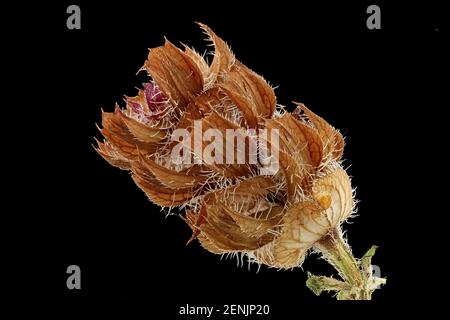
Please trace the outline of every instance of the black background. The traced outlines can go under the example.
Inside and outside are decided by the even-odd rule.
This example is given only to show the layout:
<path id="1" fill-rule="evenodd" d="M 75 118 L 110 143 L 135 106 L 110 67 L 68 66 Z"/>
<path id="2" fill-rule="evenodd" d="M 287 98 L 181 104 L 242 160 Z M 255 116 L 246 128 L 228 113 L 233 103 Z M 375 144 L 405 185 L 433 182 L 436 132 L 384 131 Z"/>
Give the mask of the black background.
<path id="1" fill-rule="evenodd" d="M 8 39 L 14 43 L 4 49 L 14 57 L 6 62 L 6 70 L 12 72 L 7 81 L 11 87 L 3 111 L 4 142 L 8 189 L 2 194 L 6 201 L 1 219 L 5 232 L 2 287 L 9 296 L 58 298 L 80 303 L 88 299 L 143 299 L 148 306 L 148 314 L 165 313 L 164 318 L 174 318 L 179 306 L 184 304 L 231 303 L 271 304 L 274 319 L 283 314 L 299 317 L 312 310 L 327 311 L 349 307 L 348 303 L 338 305 L 330 295 L 315 296 L 305 287 L 306 271 L 330 275 L 334 270 L 313 254 L 300 268 L 290 271 L 278 271 L 264 267 L 236 267 L 236 260 L 225 260 L 204 250 L 196 243 L 185 246 L 190 229 L 176 216 L 165 217 L 134 184 L 127 173 L 112 167 L 97 155 L 91 145 L 99 134 L 95 126 L 100 120 L 100 107 L 109 112 L 124 95 L 133 95 L 146 77 L 136 73 L 145 61 L 149 48 L 162 45 L 164 35 L 176 44 L 183 42 L 203 52 L 206 48 L 203 35 L 194 21 L 204 22 L 229 43 L 237 58 L 275 85 L 278 102 L 292 108 L 291 100 L 301 101 L 342 131 L 347 139 L 345 158 L 357 190 L 359 216 L 344 227 L 355 254 L 360 257 L 373 243 L 380 247 L 373 261 L 388 279 L 388 285 L 374 293 L 373 301 L 364 305 L 376 313 L 404 299 L 428 299 L 427 295 L 417 295 L 411 277 L 429 272 L 429 267 L 415 259 L 424 252 L 408 221 L 420 219 L 421 197 L 424 187 L 409 170 L 416 168 L 423 175 L 430 169 L 422 167 L 427 150 L 434 149 L 424 132 L 441 135 L 438 129 L 424 128 L 436 105 L 444 32 L 439 15 L 442 10 L 439 6 L 427 4 L 380 5 L 382 12 L 382 30 L 367 30 L 367 4 L 286 4 L 279 1 L 269 3 L 213 2 L 179 4 L 153 1 L 93 4 L 75 1 L 81 8 L 81 30 L 66 30 L 66 8 L 70 3 L 25 5 L 20 3 L 6 10 Z M 71 291 L 66 288 L 66 267 L 72 264 L 80 265 L 82 272 L 82 289 Z"/>

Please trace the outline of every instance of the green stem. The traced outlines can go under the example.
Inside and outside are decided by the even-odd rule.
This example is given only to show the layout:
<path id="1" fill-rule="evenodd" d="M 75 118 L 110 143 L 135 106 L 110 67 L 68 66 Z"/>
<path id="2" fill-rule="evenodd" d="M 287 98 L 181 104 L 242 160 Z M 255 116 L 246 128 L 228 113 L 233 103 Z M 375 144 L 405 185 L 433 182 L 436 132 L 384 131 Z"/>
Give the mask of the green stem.
<path id="1" fill-rule="evenodd" d="M 332 278 L 320 276 L 308 275 L 307 285 L 314 293 L 319 294 L 323 291 L 337 291 L 337 298 L 341 300 L 370 300 L 373 291 L 386 282 L 385 279 L 373 277 L 371 266 L 371 259 L 375 252 L 376 247 L 372 247 L 364 256 L 361 260 L 357 260 L 353 255 L 349 247 L 343 238 L 340 228 L 334 228 L 329 234 L 314 245 L 314 250 L 320 252 L 323 256 L 338 272 L 343 281 Z"/>
<path id="2" fill-rule="evenodd" d="M 321 252 L 327 261 L 334 266 L 339 273 L 343 280 L 352 286 L 359 286 L 364 282 L 357 262 L 353 256 L 347 244 L 345 243 L 339 230 L 335 229 L 327 236 L 315 244 L 315 250 Z"/>

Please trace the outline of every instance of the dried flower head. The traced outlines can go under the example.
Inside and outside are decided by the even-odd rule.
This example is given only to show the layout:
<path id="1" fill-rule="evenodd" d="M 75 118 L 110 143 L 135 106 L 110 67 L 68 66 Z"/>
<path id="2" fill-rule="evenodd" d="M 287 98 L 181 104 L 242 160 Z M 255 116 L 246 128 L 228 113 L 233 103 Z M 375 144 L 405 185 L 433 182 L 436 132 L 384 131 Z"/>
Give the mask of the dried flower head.
<path id="1" fill-rule="evenodd" d="M 310 275 L 307 284 L 317 295 L 324 290 L 337 290 L 339 299 L 370 299 L 371 292 L 385 280 L 372 277 L 370 261 L 374 248 L 361 260 L 354 259 L 349 248 L 342 237 L 341 225 L 352 213 L 355 205 L 350 179 L 341 164 L 344 148 L 344 140 L 340 132 L 301 103 L 296 103 L 296 110 L 290 113 L 277 104 L 274 90 L 264 79 L 237 60 L 226 43 L 205 25 L 199 24 L 216 48 L 210 65 L 203 57 L 188 46 L 181 50 L 168 41 L 162 46 L 152 49 L 143 67 L 153 79 L 134 97 L 126 97 L 126 108 L 116 107 L 114 113 L 103 113 L 101 134 L 105 137 L 95 150 L 112 165 L 131 172 L 133 180 L 145 193 L 152 202 L 162 207 L 179 207 L 183 209 L 182 217 L 193 231 L 189 242 L 197 239 L 204 248 L 216 254 L 243 254 L 251 261 L 277 268 L 286 269 L 300 266 L 309 250 L 321 252 L 338 270 L 343 281 Z M 251 162 L 249 154 L 241 161 L 229 163 L 205 161 L 201 154 L 206 144 L 204 140 L 188 140 L 193 161 L 178 162 L 173 160 L 173 149 L 177 142 L 172 138 L 175 130 L 184 129 L 191 135 L 195 135 L 195 123 L 199 123 L 202 137 L 210 128 L 227 135 L 228 130 L 236 130 L 245 135 L 245 150 L 258 135 L 260 129 L 277 130 L 277 144 L 270 138 L 262 138 L 270 147 L 271 155 L 277 154 L 279 169 L 271 174 L 263 174 L 262 149 L 258 143 L 255 151 L 259 161 Z M 236 142 L 231 149 L 216 145 L 214 159 L 230 156 L 235 160 L 242 148 Z M 195 146 L 195 141 L 200 141 L 201 147 Z"/>

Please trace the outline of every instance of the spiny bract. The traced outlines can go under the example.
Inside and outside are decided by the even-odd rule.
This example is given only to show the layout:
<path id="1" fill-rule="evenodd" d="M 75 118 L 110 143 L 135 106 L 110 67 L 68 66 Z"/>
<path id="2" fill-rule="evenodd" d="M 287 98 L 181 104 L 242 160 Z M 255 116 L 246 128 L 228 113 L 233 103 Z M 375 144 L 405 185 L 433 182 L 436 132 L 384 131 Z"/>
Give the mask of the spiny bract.
<path id="1" fill-rule="evenodd" d="M 189 46 L 181 50 L 168 41 L 162 46 L 152 49 L 143 67 L 153 79 L 134 97 L 126 97 L 126 108 L 117 107 L 113 113 L 103 113 L 101 134 L 105 137 L 96 149 L 109 163 L 122 169 L 131 171 L 133 180 L 145 193 L 151 201 L 162 207 L 178 206 L 184 209 L 183 217 L 193 232 L 190 241 L 197 239 L 205 249 L 217 254 L 241 252 L 253 261 L 278 268 L 292 268 L 300 265 L 311 247 L 343 222 L 352 212 L 354 205 L 350 180 L 341 164 L 344 142 L 342 135 L 324 120 L 300 103 L 296 103 L 296 109 L 292 114 L 277 106 L 275 92 L 264 79 L 237 60 L 226 43 L 205 25 L 200 24 L 215 48 L 211 64 Z M 209 164 L 204 162 L 188 164 L 174 164 L 169 154 L 174 143 L 170 137 L 174 129 L 184 128 L 192 132 L 194 120 L 201 121 L 203 132 L 210 128 L 222 130 L 241 128 L 245 131 L 262 128 L 279 130 L 279 171 L 272 175 L 261 175 L 261 164 Z"/>

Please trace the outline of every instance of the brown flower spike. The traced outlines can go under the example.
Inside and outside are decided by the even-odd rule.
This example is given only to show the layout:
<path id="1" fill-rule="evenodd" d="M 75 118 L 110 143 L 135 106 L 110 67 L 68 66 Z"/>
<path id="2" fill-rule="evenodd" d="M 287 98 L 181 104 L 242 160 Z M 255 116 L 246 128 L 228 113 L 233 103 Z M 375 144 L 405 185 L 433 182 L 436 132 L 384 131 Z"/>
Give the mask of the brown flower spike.
<path id="1" fill-rule="evenodd" d="M 143 67 L 153 79 L 134 97 L 126 97 L 126 108 L 117 107 L 113 113 L 102 113 L 102 134 L 105 140 L 98 143 L 97 152 L 112 165 L 131 172 L 133 180 L 145 193 L 152 202 L 162 207 L 178 206 L 185 211 L 182 216 L 192 230 L 190 242 L 197 239 L 204 248 L 216 254 L 244 254 L 250 261 L 281 269 L 299 267 L 310 250 L 318 252 L 337 269 L 342 280 L 309 274 L 307 285 L 318 295 L 324 290 L 337 291 L 337 299 L 354 300 L 370 299 L 373 291 L 386 280 L 372 276 L 371 259 L 375 250 L 373 246 L 362 259 L 355 259 L 342 236 L 341 225 L 355 210 L 350 178 L 341 164 L 345 142 L 341 134 L 327 122 L 300 103 L 296 103 L 296 111 L 289 113 L 276 104 L 275 92 L 264 79 L 237 60 L 226 43 L 204 24 L 199 24 L 216 48 L 210 65 L 196 51 L 188 47 L 181 50 L 168 41 L 162 46 L 152 49 Z M 261 174 L 262 163 L 251 163 L 246 156 L 244 163 L 224 164 L 203 161 L 193 152 L 196 161 L 175 163 L 170 155 L 176 141 L 170 138 L 175 129 L 183 129 L 193 133 L 194 121 L 201 123 L 202 133 L 211 128 L 224 132 L 231 129 L 247 132 L 253 129 L 278 129 L 279 139 L 278 148 L 267 139 L 272 151 L 278 154 L 279 170 L 270 176 Z M 214 156 L 224 157 L 230 150 L 223 150 Z"/>

